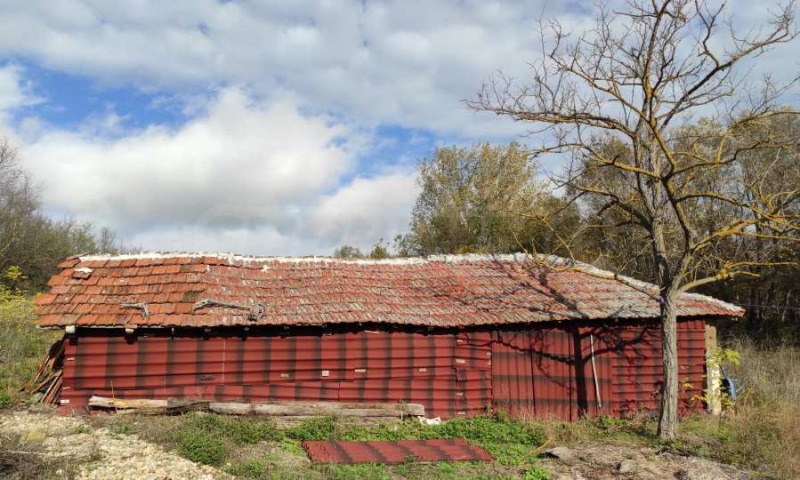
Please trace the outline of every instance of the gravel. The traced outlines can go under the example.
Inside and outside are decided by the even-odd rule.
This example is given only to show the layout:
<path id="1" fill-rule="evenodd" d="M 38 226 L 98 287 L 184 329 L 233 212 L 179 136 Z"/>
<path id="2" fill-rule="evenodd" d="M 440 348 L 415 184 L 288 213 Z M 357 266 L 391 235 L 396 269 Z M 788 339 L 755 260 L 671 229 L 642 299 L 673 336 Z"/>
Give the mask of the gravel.
<path id="1" fill-rule="evenodd" d="M 228 479 L 232 477 L 214 468 L 193 463 L 155 445 L 142 441 L 134 435 L 117 435 L 105 428 L 94 429 L 80 417 L 60 416 L 51 412 L 41 413 L 22 411 L 0 413 L 0 434 L 17 438 L 21 449 L 41 452 L 45 457 L 55 460 L 68 460 L 80 464 L 77 478 L 83 480 L 143 479 L 148 480 L 169 480 L 198 479 L 205 480 Z"/>

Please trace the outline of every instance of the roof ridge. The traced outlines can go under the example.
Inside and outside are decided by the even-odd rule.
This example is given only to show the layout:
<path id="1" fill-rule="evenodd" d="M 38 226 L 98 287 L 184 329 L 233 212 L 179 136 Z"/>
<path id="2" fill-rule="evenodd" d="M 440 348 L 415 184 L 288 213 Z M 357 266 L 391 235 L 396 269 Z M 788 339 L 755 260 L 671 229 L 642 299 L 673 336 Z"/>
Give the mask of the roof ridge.
<path id="1" fill-rule="evenodd" d="M 534 255 L 522 253 L 506 254 L 460 254 L 434 255 L 414 257 L 395 257 L 380 259 L 366 258 L 362 259 L 352 258 L 339 258 L 328 256 L 261 256 L 222 252 L 160 252 L 154 251 L 129 254 L 95 254 L 74 256 L 80 261 L 144 259 L 159 259 L 183 257 L 193 258 L 210 257 L 231 261 L 256 262 L 267 262 L 274 261 L 290 263 L 319 262 L 347 263 L 356 264 L 416 264 L 433 262 L 456 263 L 475 261 L 504 261 L 522 263 L 532 258 L 544 260 L 548 263 L 555 259 L 560 262 L 570 262 L 571 260 L 551 255 Z"/>

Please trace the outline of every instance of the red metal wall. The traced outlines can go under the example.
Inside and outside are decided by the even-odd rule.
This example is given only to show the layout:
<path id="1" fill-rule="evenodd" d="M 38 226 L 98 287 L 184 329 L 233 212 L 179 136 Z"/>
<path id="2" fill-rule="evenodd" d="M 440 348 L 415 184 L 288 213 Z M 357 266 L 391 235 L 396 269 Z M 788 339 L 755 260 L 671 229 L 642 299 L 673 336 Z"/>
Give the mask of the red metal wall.
<path id="1" fill-rule="evenodd" d="M 119 398 L 161 398 L 176 397 L 213 399 L 221 401 L 312 400 L 363 402 L 387 402 L 400 401 L 425 404 L 428 415 L 446 417 L 469 416 L 484 412 L 491 403 L 491 338 L 488 332 L 433 334 L 361 330 L 349 332 L 328 333 L 255 334 L 245 337 L 219 335 L 170 337 L 162 334 L 140 335 L 135 338 L 98 333 L 82 334 L 65 348 L 62 405 L 71 409 L 82 409 L 91 395 L 112 396 Z"/>
<path id="2" fill-rule="evenodd" d="M 564 324 L 521 331 L 495 332 L 493 348 L 493 397 L 495 407 L 516 416 L 574 420 L 581 416 L 613 415 L 618 417 L 630 415 L 638 411 L 657 409 L 661 382 L 661 335 L 656 323 L 620 322 L 613 325 Z M 679 321 L 678 330 L 680 409 L 682 413 L 703 408 L 701 399 L 705 376 L 705 326 L 703 320 Z"/>
<path id="3" fill-rule="evenodd" d="M 613 325 L 551 324 L 504 330 L 459 332 L 451 331 L 428 332 L 351 330 L 330 332 L 319 329 L 250 332 L 245 337 L 215 329 L 206 335 L 178 333 L 174 338 L 159 330 L 128 337 L 111 330 L 80 331 L 65 347 L 62 405 L 70 409 L 83 409 L 91 394 L 121 398 L 198 398 L 223 401 L 316 400 L 363 402 L 409 402 L 425 404 L 429 416 L 455 417 L 481 414 L 490 406 L 519 417 L 574 419 L 587 414 L 623 416 L 639 410 L 657 408 L 661 359 L 660 335 L 656 325 L 639 322 L 622 322 Z M 703 407 L 696 397 L 702 392 L 704 375 L 704 323 L 700 320 L 679 322 L 679 361 L 682 387 L 681 407 L 683 411 Z"/>

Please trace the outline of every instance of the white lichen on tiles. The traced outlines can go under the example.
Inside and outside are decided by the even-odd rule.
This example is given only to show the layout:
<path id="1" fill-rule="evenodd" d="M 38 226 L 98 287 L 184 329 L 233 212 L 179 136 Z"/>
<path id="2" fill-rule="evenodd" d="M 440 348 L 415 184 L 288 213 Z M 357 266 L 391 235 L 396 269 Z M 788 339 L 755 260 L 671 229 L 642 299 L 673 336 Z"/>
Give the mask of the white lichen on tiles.
<path id="1" fill-rule="evenodd" d="M 380 259 L 345 259 L 322 256 L 287 257 L 283 256 L 250 256 L 221 252 L 144 252 L 133 254 L 107 255 L 90 255 L 79 257 L 80 261 L 157 259 L 180 258 L 200 258 L 207 257 L 220 259 L 230 264 L 240 264 L 250 266 L 261 266 L 262 271 L 269 271 L 272 263 L 336 263 L 358 265 L 420 265 L 432 263 L 456 264 L 463 263 L 491 262 L 524 264 L 528 263 L 558 269 L 575 271 L 599 278 L 617 281 L 654 297 L 659 289 L 656 285 L 601 269 L 592 265 L 572 259 L 549 255 L 520 253 L 510 254 L 482 254 L 436 255 L 424 257 L 411 257 Z M 737 306 L 709 296 L 695 293 L 682 293 L 682 299 L 713 303 L 739 316 L 744 310 Z M 75 271 L 82 271 L 87 267 L 81 267 Z M 86 273 L 91 273 L 91 269 L 87 269 Z"/>

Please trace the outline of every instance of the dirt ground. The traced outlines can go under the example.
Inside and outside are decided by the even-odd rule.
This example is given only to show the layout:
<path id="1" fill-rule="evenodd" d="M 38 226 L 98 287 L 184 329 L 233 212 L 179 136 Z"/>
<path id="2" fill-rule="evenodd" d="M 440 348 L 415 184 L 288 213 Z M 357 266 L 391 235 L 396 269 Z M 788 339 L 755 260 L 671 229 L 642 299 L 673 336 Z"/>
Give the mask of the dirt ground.
<path id="1" fill-rule="evenodd" d="M 625 479 L 648 480 L 674 479 L 681 480 L 745 480 L 751 478 L 747 473 L 703 458 L 685 456 L 673 451 L 660 451 L 655 449 L 621 444 L 603 444 L 593 443 L 573 446 L 569 448 L 570 455 L 566 458 L 543 458 L 540 463 L 552 472 L 551 480 L 616 480 Z"/>

